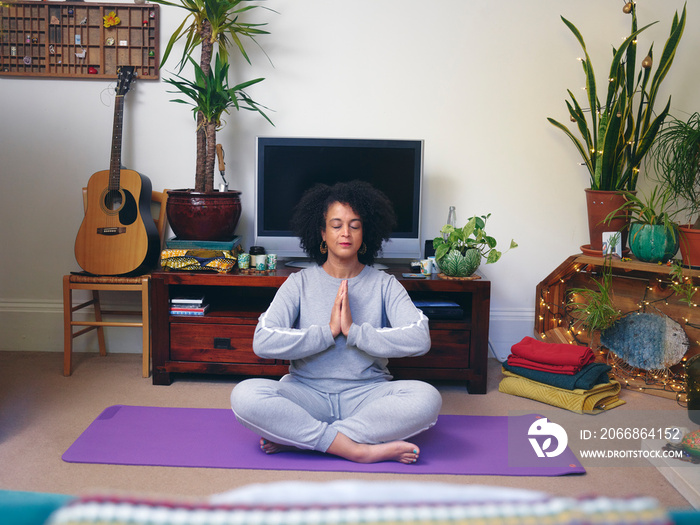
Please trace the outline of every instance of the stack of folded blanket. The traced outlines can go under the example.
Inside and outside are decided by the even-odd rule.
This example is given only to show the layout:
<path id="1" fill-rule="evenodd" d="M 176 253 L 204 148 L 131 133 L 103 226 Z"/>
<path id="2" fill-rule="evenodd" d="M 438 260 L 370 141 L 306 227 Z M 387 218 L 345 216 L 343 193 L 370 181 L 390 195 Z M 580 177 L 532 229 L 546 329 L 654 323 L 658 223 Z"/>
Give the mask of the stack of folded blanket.
<path id="1" fill-rule="evenodd" d="M 604 363 L 596 363 L 594 355 L 590 348 L 576 345 L 548 343 L 526 336 L 522 341 L 514 345 L 506 362 L 502 364 L 503 378 L 499 385 L 499 391 L 535 400 L 579 413 L 598 413 L 625 403 L 617 397 L 621 387 L 619 383 L 610 379 L 608 373 L 612 368 Z"/>

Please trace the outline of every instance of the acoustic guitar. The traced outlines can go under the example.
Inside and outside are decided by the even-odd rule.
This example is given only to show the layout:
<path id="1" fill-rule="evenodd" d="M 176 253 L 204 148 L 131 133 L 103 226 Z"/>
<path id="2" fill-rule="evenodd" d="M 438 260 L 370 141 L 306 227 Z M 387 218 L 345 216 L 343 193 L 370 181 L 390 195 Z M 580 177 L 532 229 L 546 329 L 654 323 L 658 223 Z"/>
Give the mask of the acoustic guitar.
<path id="1" fill-rule="evenodd" d="M 122 168 L 121 159 L 124 99 L 134 76 L 134 66 L 123 66 L 119 69 L 115 102 L 110 169 L 96 172 L 90 177 L 87 187 L 87 205 L 84 218 L 75 241 L 75 256 L 80 267 L 87 272 L 96 275 L 133 275 L 145 273 L 157 264 L 160 248 L 160 238 L 150 211 L 152 187 L 149 179 L 135 171 Z"/>

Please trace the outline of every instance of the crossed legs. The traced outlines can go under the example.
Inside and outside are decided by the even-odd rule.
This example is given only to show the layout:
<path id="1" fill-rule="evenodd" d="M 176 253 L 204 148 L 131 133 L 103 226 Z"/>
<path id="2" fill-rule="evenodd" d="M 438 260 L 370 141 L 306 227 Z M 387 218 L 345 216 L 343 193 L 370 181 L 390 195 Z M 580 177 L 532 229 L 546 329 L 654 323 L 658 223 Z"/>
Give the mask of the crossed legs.
<path id="1" fill-rule="evenodd" d="M 420 381 L 400 381 L 373 383 L 336 394 L 329 394 L 317 391 L 289 376 L 279 381 L 264 379 L 249 379 L 236 386 L 231 395 L 232 409 L 238 421 L 261 436 L 261 448 L 269 454 L 292 448 L 319 450 L 354 461 L 366 463 L 390 460 L 411 463 L 417 461 L 420 451 L 417 446 L 405 440 L 431 427 L 436 421 L 441 405 L 440 393 L 433 387 Z"/>

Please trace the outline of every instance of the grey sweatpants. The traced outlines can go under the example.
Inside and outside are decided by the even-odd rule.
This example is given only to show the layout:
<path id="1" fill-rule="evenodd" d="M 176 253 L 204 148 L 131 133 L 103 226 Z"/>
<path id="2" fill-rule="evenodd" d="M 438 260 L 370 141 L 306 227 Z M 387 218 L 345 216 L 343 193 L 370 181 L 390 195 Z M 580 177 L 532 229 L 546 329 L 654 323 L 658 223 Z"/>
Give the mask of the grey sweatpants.
<path id="1" fill-rule="evenodd" d="M 231 396 L 231 407 L 238 421 L 246 427 L 266 439 L 279 444 L 326 452 L 339 432 L 358 443 L 375 444 L 396 440 L 404 440 L 433 426 L 437 420 L 442 401 L 440 394 L 432 385 L 419 381 L 393 381 L 369 383 L 338 393 L 327 393 L 316 390 L 298 381 L 289 374 L 278 380 L 256 378 L 244 380 L 233 389 Z"/>

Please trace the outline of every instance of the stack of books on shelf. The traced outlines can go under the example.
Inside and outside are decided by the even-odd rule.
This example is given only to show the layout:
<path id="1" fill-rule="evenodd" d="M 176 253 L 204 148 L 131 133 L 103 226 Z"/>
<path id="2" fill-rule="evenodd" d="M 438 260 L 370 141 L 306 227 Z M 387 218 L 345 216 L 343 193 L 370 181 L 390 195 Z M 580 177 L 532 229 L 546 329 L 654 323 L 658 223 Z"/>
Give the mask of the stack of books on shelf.
<path id="1" fill-rule="evenodd" d="M 210 305 L 205 302 L 205 298 L 202 296 L 197 297 L 172 297 L 170 303 L 170 315 L 195 316 L 203 316 L 207 311 Z"/>

